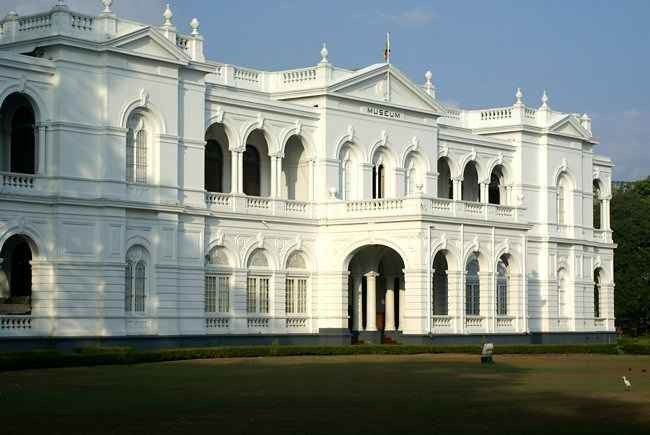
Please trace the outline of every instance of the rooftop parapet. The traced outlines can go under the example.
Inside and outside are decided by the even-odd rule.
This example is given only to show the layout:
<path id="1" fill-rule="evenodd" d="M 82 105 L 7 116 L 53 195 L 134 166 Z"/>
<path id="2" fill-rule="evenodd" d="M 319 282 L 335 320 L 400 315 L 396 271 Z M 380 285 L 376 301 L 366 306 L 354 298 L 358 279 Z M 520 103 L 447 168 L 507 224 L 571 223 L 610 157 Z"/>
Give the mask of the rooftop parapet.
<path id="1" fill-rule="evenodd" d="M 55 36 L 66 36 L 101 43 L 149 26 L 118 17 L 111 11 L 112 0 L 101 0 L 105 8 L 96 16 L 71 11 L 63 0 L 59 0 L 53 8 L 47 12 L 22 16 L 13 11 L 9 12 L 0 22 L 0 46 Z M 194 18 L 190 24 L 192 31 L 190 35 L 178 34 L 171 21 L 172 15 L 171 10 L 167 4 L 167 8 L 163 14 L 164 24 L 158 28 L 169 40 L 185 53 L 191 60 L 201 62 L 205 60 L 203 52 L 203 39 L 198 30 L 199 22 Z"/>

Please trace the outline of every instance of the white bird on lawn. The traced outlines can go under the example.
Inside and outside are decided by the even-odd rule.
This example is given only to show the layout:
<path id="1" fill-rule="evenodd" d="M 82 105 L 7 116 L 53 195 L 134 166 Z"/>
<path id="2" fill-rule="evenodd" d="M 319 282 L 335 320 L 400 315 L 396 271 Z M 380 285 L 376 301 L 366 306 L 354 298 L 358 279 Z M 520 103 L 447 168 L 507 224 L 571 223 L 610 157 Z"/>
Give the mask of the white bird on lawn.
<path id="1" fill-rule="evenodd" d="M 626 391 L 630 391 L 631 387 L 632 386 L 630 381 L 625 377 L 627 376 L 622 376 L 622 379 L 625 385 Z"/>

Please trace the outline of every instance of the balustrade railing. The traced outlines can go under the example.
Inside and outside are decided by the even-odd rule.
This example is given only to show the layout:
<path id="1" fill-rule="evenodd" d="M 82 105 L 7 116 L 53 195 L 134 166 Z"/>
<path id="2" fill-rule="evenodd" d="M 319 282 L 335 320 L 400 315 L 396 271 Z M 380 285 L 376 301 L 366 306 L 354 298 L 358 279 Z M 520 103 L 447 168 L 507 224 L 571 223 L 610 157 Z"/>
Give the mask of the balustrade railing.
<path id="1" fill-rule="evenodd" d="M 433 327 L 436 328 L 449 328 L 452 326 L 452 322 L 453 318 L 451 316 L 441 315 L 434 315 L 433 318 Z"/>
<path id="2" fill-rule="evenodd" d="M 73 13 L 71 16 L 72 19 L 71 24 L 73 29 L 83 31 L 93 31 L 94 21 L 94 17 L 90 16 Z"/>
<path id="3" fill-rule="evenodd" d="M 6 188 L 16 189 L 21 190 L 30 190 L 34 189 L 35 183 L 35 176 L 29 174 L 7 173 L 0 173 L 2 178 L 2 186 Z"/>
<path id="4" fill-rule="evenodd" d="M 510 317 L 506 317 L 500 316 L 496 318 L 496 327 L 499 328 L 509 329 L 513 327 L 514 325 L 514 318 Z"/>
<path id="5" fill-rule="evenodd" d="M 475 328 L 479 328 L 483 326 L 483 317 L 479 316 L 467 316 L 465 319 L 465 325 L 466 327 Z"/>
<path id="6" fill-rule="evenodd" d="M 291 329 L 303 329 L 307 327 L 307 318 L 301 317 L 288 317 L 290 318 L 286 318 L 285 324 L 286 328 Z"/>
<path id="7" fill-rule="evenodd" d="M 52 28 L 52 23 L 51 16 L 48 12 L 47 14 L 42 14 L 26 16 L 18 19 L 18 31 L 21 32 L 37 31 Z"/>
<path id="8" fill-rule="evenodd" d="M 512 108 L 508 107 L 509 108 L 502 108 L 490 109 L 481 111 L 480 116 L 482 121 L 491 120 L 497 120 L 508 119 L 512 118 Z"/>
<path id="9" fill-rule="evenodd" d="M 26 330 L 32 328 L 32 318 L 29 316 L 14 316 L 11 315 L 7 316 L 0 316 L 0 330 Z"/>
<path id="10" fill-rule="evenodd" d="M 228 329 L 230 326 L 230 320 L 229 318 L 221 317 L 209 317 L 207 318 L 206 319 L 206 328 L 209 329 Z"/>
<path id="11" fill-rule="evenodd" d="M 348 212 L 369 211 L 378 211 L 402 209 L 404 204 L 404 199 L 374 199 L 370 200 L 348 201 L 346 207 Z"/>
<path id="12" fill-rule="evenodd" d="M 270 327 L 270 319 L 268 318 L 248 318 L 247 321 L 247 327 L 253 329 L 265 329 Z"/>
<path id="13" fill-rule="evenodd" d="M 206 195 L 206 203 L 210 206 L 214 205 L 221 207 L 230 207 L 232 203 L 232 199 L 231 195 L 224 193 L 219 193 L 207 192 Z"/>

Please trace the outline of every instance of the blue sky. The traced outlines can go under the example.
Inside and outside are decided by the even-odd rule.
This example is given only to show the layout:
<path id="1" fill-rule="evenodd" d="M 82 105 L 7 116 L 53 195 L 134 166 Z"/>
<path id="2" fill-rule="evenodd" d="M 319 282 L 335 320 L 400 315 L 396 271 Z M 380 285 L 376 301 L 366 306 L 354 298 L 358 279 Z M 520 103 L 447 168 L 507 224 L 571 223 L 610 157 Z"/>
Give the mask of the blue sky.
<path id="1" fill-rule="evenodd" d="M 422 82 L 425 70 L 431 69 L 441 100 L 466 108 L 503 106 L 513 103 L 516 86 L 523 89 L 525 103 L 536 108 L 543 90 L 547 89 L 552 109 L 568 112 L 587 112 L 593 119 L 594 134 L 602 140 L 595 152 L 611 156 L 615 162 L 615 179 L 637 179 L 650 175 L 650 25 L 650 1 L 549 0 L 545 1 L 449 1 L 393 0 L 249 0 L 245 2 L 213 0 L 171 0 L 175 23 L 180 32 L 188 32 L 191 17 L 199 18 L 208 57 L 213 60 L 265 69 L 278 69 L 300 67 L 318 63 L 321 42 L 327 41 L 332 63 L 351 69 L 382 61 L 385 32 L 391 31 L 392 62 L 417 82 Z M 163 0 L 114 0 L 114 9 L 119 15 L 155 24 L 162 23 Z M 20 13 L 28 13 L 51 6 L 56 0 L 0 0 L 0 14 L 14 8 Z M 100 9 L 100 0 L 67 0 L 74 9 L 95 14 Z"/>

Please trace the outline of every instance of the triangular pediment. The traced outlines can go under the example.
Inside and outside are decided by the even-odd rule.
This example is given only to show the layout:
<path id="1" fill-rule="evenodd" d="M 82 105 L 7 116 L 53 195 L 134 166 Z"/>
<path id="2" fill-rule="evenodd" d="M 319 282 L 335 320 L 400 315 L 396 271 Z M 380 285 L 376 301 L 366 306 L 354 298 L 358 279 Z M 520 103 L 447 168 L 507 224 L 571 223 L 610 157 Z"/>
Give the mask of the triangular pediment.
<path id="1" fill-rule="evenodd" d="M 169 61 L 175 63 L 187 63 L 190 59 L 183 51 L 156 30 L 150 27 L 146 27 L 139 30 L 112 40 L 107 42 L 108 45 L 117 49 L 146 57 Z"/>
<path id="2" fill-rule="evenodd" d="M 328 92 L 333 94 L 366 101 L 375 101 L 379 103 L 407 108 L 420 111 L 431 112 L 441 115 L 444 111 L 443 107 L 393 66 L 386 64 L 376 64 L 358 71 L 350 76 L 335 82 L 328 87 Z"/>
<path id="3" fill-rule="evenodd" d="M 573 116 L 569 115 L 555 123 L 549 128 L 549 132 L 555 133 L 556 134 L 587 139 L 591 138 L 589 132 L 584 129 L 580 124 Z"/>

